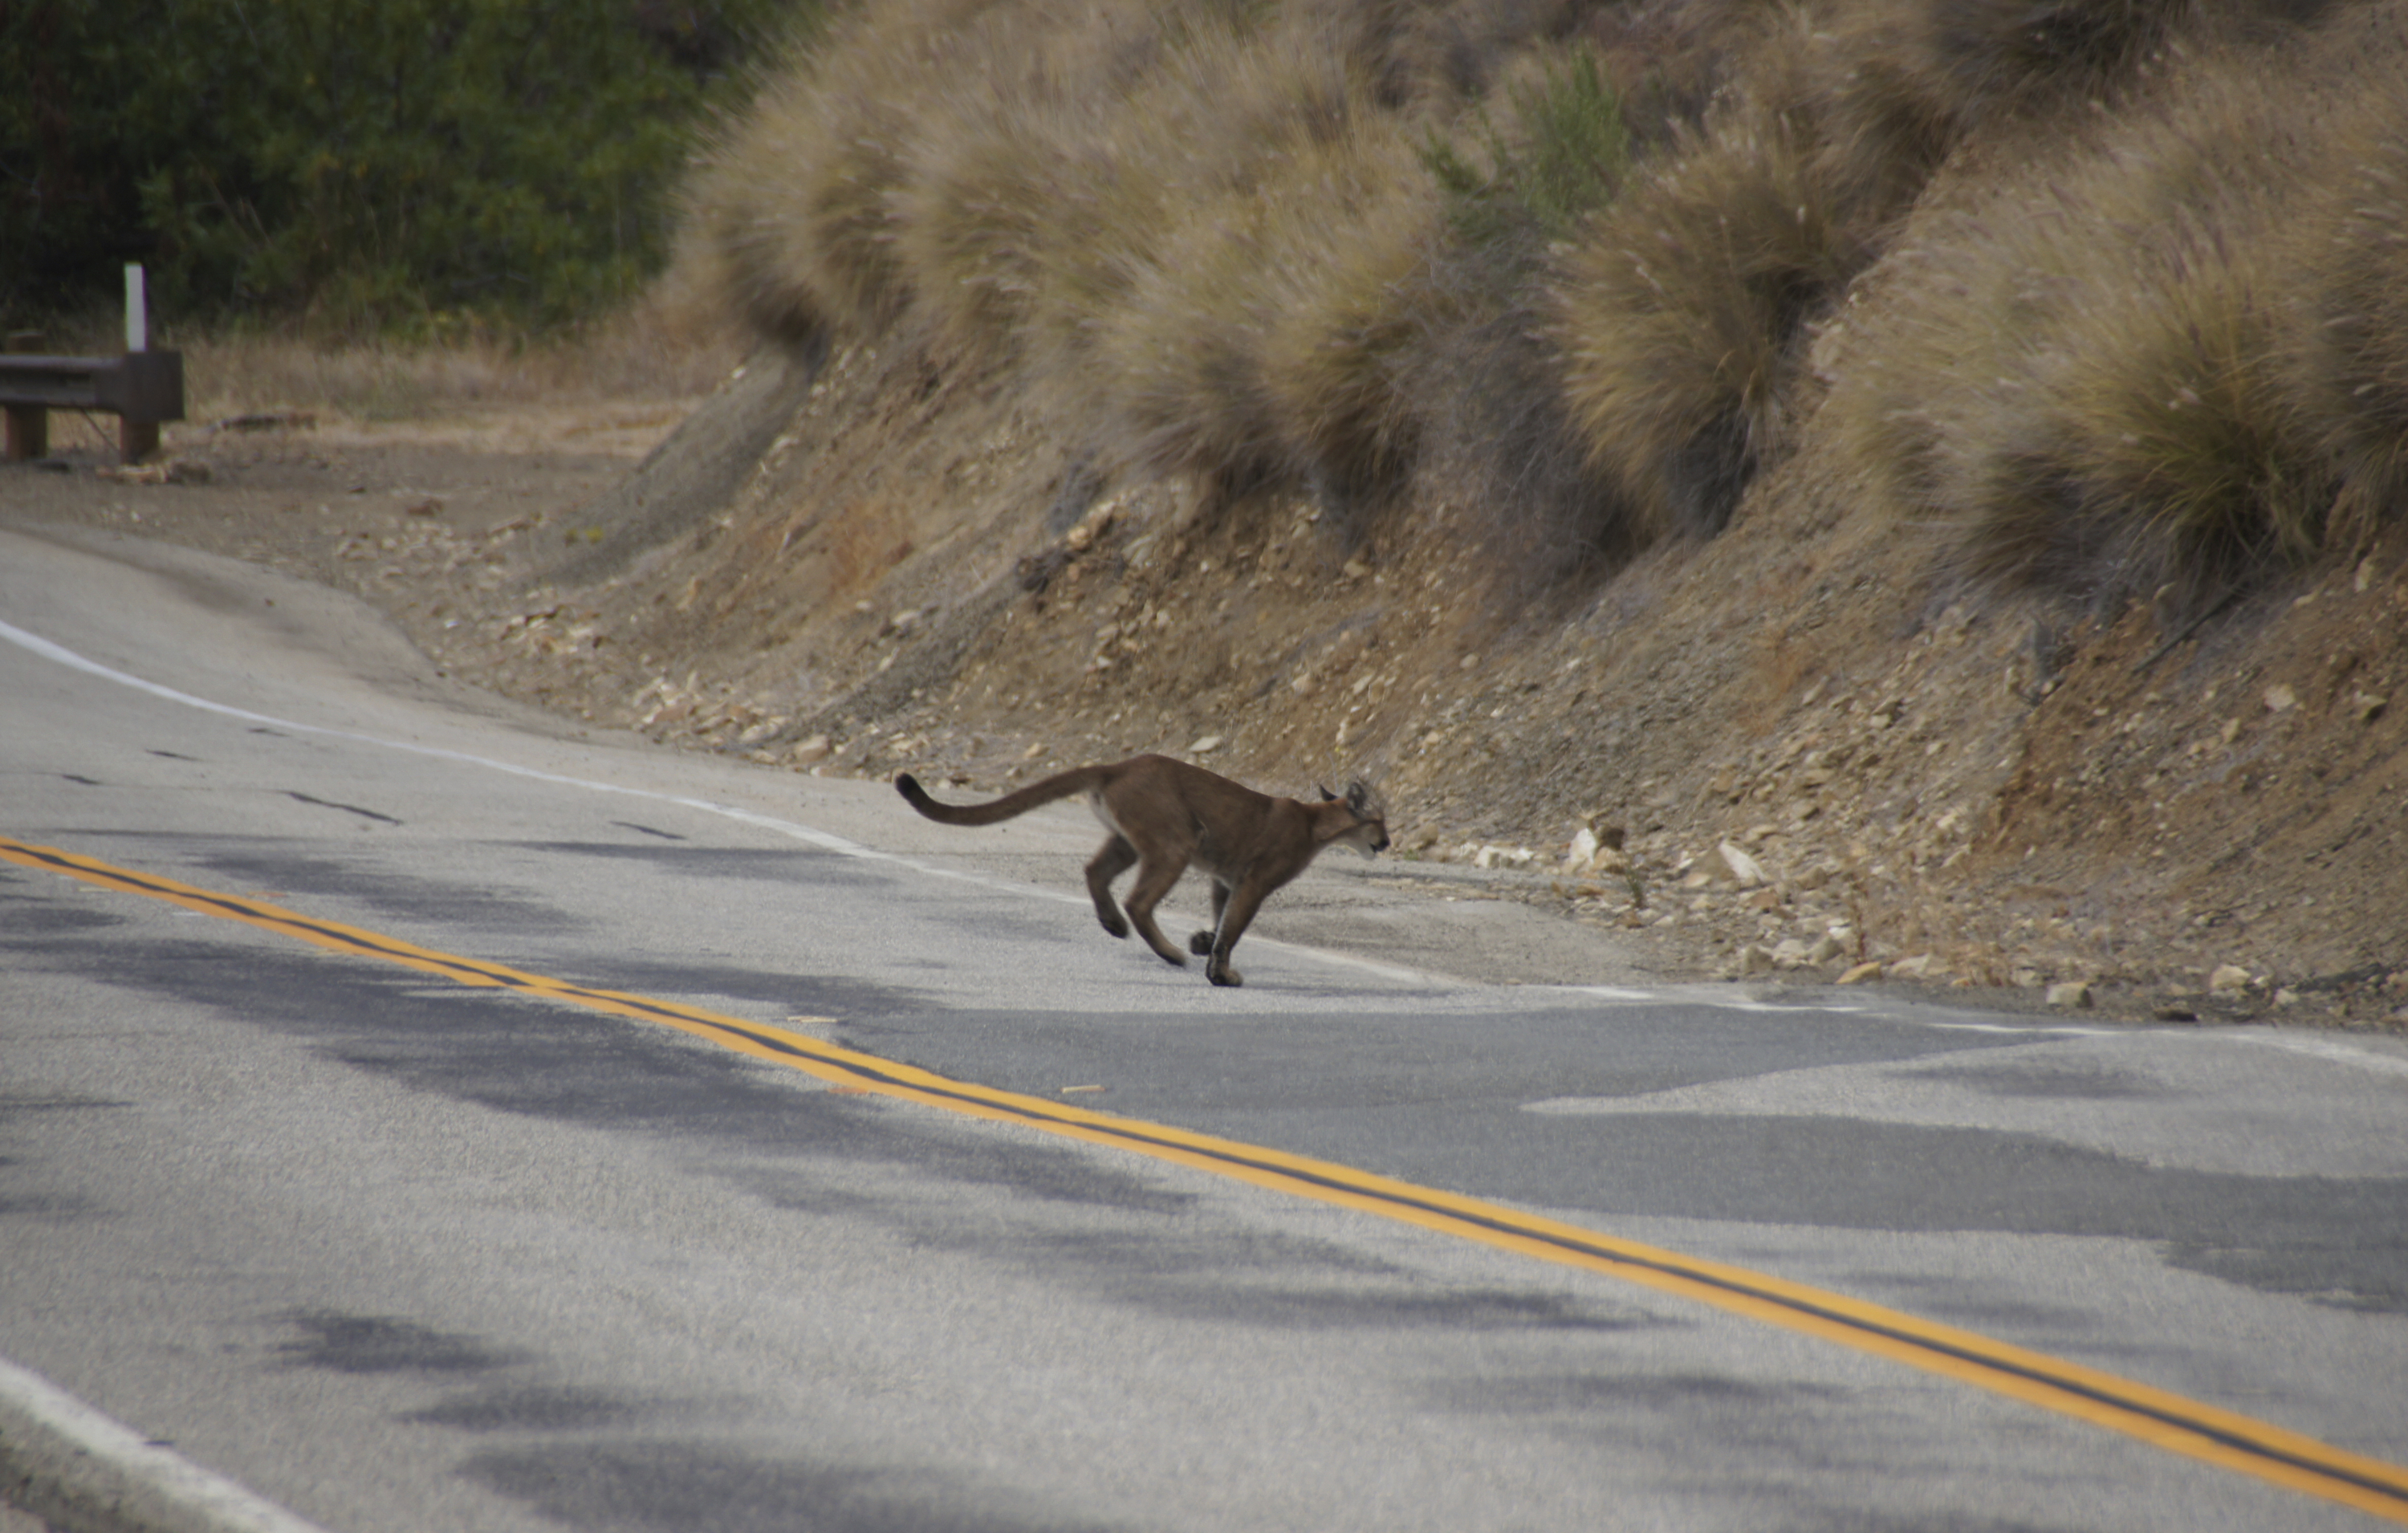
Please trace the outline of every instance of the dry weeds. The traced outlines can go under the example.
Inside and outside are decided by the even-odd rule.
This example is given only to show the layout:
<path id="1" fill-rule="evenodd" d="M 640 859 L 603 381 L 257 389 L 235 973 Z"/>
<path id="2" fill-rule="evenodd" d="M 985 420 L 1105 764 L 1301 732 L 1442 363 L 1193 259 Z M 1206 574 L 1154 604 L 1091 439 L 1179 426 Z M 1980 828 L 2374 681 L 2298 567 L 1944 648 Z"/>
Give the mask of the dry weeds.
<path id="1" fill-rule="evenodd" d="M 2398 263 L 2401 117 L 2344 99 L 2390 86 L 2366 57 L 2398 57 L 2396 4 L 2360 7 L 2301 45 L 2316 6 L 1849 0 L 1765 8 L 1708 0 L 1529 7 L 1476 0 L 1418 10 L 1362 0 L 1257 8 L 1015 0 L 890 0 L 812 44 L 710 155 L 693 191 L 695 262 L 755 333 L 798 349 L 903 332 L 973 367 L 1006 366 L 1066 433 L 1119 472 L 1215 488 L 1309 485 L 1355 538 L 1421 482 L 1528 487 L 1534 545 L 1570 544 L 1609 566 L 1667 536 L 1712 537 L 1822 397 L 1805 346 L 1885 252 L 1928 290 L 1894 345 L 1835 399 L 1835 427 L 1881 475 L 1900 521 L 1947 531 L 1960 575 L 2079 594 L 2172 586 L 2194 602 L 2324 548 L 2335 519 L 2359 537 L 2408 481 Z M 2052 143 L 2043 172 L 1968 215 L 1918 208 L 1932 174 L 1965 147 L 2015 154 Z"/>

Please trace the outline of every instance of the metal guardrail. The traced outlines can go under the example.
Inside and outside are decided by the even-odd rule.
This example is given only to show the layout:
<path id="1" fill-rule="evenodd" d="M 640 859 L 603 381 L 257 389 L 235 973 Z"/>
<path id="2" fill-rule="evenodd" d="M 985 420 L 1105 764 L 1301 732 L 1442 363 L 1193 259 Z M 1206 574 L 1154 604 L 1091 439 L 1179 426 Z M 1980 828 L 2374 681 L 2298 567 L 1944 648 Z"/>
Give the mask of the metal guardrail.
<path id="1" fill-rule="evenodd" d="M 160 423 L 185 419 L 182 356 L 175 351 L 144 351 L 109 357 L 79 357 L 0 352 L 0 407 L 6 409 L 6 456 L 12 461 L 40 457 L 48 454 L 48 411 L 56 408 L 106 411 L 120 417 L 120 451 L 124 462 L 134 463 L 158 451 Z"/>

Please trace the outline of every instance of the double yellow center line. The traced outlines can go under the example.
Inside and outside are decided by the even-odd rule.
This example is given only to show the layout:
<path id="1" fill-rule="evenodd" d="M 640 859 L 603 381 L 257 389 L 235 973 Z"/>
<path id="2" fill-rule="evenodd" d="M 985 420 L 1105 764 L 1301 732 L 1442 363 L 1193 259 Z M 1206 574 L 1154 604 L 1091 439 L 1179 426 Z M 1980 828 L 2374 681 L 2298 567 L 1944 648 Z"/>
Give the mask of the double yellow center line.
<path id="1" fill-rule="evenodd" d="M 745 1054 L 792 1067 L 831 1083 L 1116 1148 L 1628 1282 L 1894 1360 L 2127 1434 L 2157 1447 L 2408 1525 L 2408 1470 L 2211 1405 L 1842 1295 L 1574 1226 L 1488 1202 L 1269 1149 L 965 1082 L 766 1024 L 639 995 L 600 989 L 418 946 L 389 936 L 1 837 L 0 860 L 167 902 L 346 953 L 382 960 L 474 986 L 498 988 L 667 1025 Z"/>

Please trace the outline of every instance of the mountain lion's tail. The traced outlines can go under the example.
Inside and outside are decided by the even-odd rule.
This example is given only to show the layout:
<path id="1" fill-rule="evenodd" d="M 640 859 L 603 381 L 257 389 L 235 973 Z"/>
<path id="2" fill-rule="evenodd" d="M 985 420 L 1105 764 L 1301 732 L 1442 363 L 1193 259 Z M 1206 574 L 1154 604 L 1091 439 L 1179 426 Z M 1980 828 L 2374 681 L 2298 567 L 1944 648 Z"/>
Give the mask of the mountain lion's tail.
<path id="1" fill-rule="evenodd" d="M 947 825 L 983 826 L 1008 820 L 1052 802 L 1089 790 L 1100 781 L 1104 767 L 1086 766 L 1057 774 L 990 802 L 977 805 L 951 806 L 935 801 L 910 773 L 899 774 L 895 783 L 904 798 L 923 816 Z"/>

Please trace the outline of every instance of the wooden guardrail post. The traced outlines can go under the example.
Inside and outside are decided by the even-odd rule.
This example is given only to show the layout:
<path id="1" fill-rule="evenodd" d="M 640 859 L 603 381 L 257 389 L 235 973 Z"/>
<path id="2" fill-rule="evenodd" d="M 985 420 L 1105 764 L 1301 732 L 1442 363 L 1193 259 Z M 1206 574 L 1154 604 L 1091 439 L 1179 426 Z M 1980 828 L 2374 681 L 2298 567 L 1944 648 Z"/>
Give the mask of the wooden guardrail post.
<path id="1" fill-rule="evenodd" d="M 6 458 L 12 462 L 46 456 L 48 452 L 48 415 L 46 408 L 12 403 L 6 404 Z M 6 352 L 12 354 L 28 353 L 37 351 L 42 333 L 29 330 L 11 332 L 6 337 Z"/>
<path id="2" fill-rule="evenodd" d="M 129 408 L 122 403 L 113 406 L 119 412 L 121 463 L 134 465 L 156 453 L 160 446 L 160 423 L 165 401 L 156 397 L 158 378 L 155 370 L 142 367 L 149 359 L 149 322 L 144 267 L 136 263 L 124 265 L 125 301 L 124 314 L 126 360 L 130 380 L 138 376 L 145 383 L 145 396 Z M 173 414 L 181 418 L 180 364 L 179 360 Z"/>

